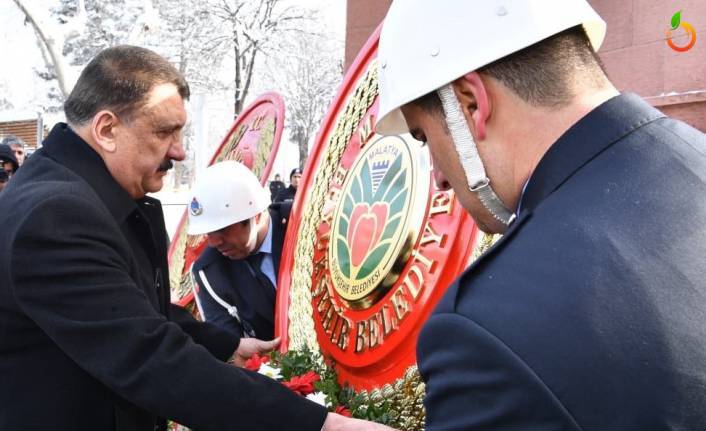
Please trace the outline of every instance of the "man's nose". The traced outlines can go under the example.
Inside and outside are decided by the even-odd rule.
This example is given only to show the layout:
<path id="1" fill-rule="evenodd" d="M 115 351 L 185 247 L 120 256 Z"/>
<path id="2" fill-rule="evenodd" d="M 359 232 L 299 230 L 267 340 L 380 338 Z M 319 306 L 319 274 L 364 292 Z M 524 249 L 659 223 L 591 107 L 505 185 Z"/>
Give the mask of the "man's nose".
<path id="1" fill-rule="evenodd" d="M 446 191 L 451 189 L 451 185 L 441 171 L 435 167 L 433 170 L 434 179 L 436 184 L 437 189 L 440 190 Z"/>
<path id="2" fill-rule="evenodd" d="M 186 154 L 184 149 L 182 135 L 180 132 L 170 147 L 168 152 L 167 157 L 173 160 L 181 161 L 185 159 Z"/>

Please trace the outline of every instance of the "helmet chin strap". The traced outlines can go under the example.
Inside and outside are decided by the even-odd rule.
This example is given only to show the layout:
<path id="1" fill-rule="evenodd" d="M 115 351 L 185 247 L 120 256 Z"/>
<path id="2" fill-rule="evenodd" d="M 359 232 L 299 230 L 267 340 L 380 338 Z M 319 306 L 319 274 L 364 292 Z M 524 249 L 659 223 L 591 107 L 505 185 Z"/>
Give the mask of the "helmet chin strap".
<path id="1" fill-rule="evenodd" d="M 256 251 L 255 247 L 257 243 L 257 235 L 259 230 L 259 226 L 257 222 L 257 215 L 250 219 L 249 228 L 250 226 L 249 239 L 248 237 L 247 248 L 249 250 Z"/>
<path id="2" fill-rule="evenodd" d="M 491 215 L 506 227 L 513 221 L 514 215 L 499 198 L 493 190 L 488 179 L 481 159 L 458 100 L 450 83 L 436 90 L 442 103 L 448 128 L 460 159 L 461 164 L 464 170 L 470 191 L 476 194 L 480 201 Z"/>

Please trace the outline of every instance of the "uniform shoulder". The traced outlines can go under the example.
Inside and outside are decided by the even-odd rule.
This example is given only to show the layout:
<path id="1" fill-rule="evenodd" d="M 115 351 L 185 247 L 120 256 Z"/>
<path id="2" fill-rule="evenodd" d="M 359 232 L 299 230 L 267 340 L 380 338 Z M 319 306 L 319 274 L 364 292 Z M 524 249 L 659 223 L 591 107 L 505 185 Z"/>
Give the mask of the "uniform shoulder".
<path id="1" fill-rule="evenodd" d="M 198 259 L 194 262 L 192 270 L 195 272 L 203 269 L 214 262 L 218 261 L 222 256 L 218 251 L 218 250 L 212 247 L 207 247 L 201 254 Z"/>

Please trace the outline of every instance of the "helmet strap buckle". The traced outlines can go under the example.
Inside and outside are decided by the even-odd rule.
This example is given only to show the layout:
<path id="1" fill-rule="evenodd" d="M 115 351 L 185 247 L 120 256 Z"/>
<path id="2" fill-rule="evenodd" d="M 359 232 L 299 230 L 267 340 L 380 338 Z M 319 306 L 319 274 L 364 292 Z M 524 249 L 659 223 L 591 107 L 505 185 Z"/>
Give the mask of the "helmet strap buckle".
<path id="1" fill-rule="evenodd" d="M 487 211 L 497 220 L 507 227 L 511 221 L 513 213 L 505 205 L 494 191 L 486 174 L 483 162 L 478 152 L 476 144 L 470 132 L 457 97 L 451 84 L 447 84 L 437 90 L 443 107 L 448 128 L 465 174 L 470 191 L 476 194 Z"/>

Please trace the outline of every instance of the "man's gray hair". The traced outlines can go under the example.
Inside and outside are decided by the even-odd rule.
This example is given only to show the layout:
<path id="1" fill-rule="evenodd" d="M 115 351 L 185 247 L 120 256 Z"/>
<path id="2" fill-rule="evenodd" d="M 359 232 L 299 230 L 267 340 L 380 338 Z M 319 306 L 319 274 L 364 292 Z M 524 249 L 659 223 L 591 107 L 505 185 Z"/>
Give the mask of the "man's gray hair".
<path id="1" fill-rule="evenodd" d="M 9 134 L 11 135 L 7 135 L 0 140 L 0 145 L 16 146 L 20 146 L 24 148 L 26 144 L 23 140 L 15 135 Z"/>

